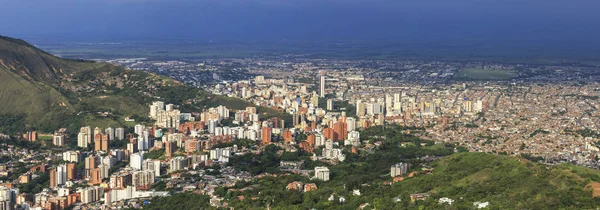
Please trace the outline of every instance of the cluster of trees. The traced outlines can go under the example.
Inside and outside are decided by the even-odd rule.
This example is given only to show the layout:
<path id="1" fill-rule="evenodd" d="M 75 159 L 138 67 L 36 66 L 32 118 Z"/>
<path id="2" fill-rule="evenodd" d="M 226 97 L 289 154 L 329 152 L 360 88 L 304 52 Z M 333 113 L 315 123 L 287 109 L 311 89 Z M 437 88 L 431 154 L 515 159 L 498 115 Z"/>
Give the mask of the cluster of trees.
<path id="1" fill-rule="evenodd" d="M 212 147 L 213 148 L 218 148 L 231 147 L 235 145 L 236 145 L 239 147 L 244 147 L 249 148 L 255 145 L 256 145 L 256 141 L 251 140 L 247 139 L 237 139 L 228 143 L 222 142 L 220 142 Z"/>
<path id="2" fill-rule="evenodd" d="M 280 158 L 278 153 L 284 149 L 274 145 L 269 145 L 264 148 L 263 152 L 260 156 L 256 156 L 250 153 L 244 155 L 238 156 L 233 156 L 230 158 L 229 165 L 234 167 L 239 170 L 246 171 L 254 175 L 265 173 L 278 173 L 279 171 Z"/>
<path id="3" fill-rule="evenodd" d="M 33 194 L 41 192 L 43 190 L 44 186 L 49 186 L 50 182 L 49 183 L 50 180 L 49 173 L 37 173 L 38 177 L 31 179 L 30 182 L 29 182 L 25 184 L 21 184 L 17 185 L 20 191 L 21 192 Z"/>
<path id="4" fill-rule="evenodd" d="M 176 209 L 216 209 L 209 205 L 210 196 L 196 194 L 192 193 L 179 193 L 171 196 L 165 197 L 157 197 L 150 200 L 149 204 L 143 207 L 144 209 L 153 210 Z"/>
<path id="5" fill-rule="evenodd" d="M 25 128 L 25 116 L 21 114 L 0 114 L 0 133 L 3 133 L 9 135 L 14 135 L 21 131 Z"/>
<path id="6" fill-rule="evenodd" d="M 165 153 L 165 149 L 157 149 L 159 150 L 155 150 L 145 153 L 144 154 L 144 159 L 159 159 L 163 157 Z"/>

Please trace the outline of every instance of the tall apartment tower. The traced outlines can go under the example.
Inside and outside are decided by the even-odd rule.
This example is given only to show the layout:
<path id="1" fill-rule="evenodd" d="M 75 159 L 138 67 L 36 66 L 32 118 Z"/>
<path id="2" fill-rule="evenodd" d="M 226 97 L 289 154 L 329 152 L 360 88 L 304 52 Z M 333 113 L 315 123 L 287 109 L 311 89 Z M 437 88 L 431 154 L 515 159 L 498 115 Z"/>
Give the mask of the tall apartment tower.
<path id="1" fill-rule="evenodd" d="M 327 99 L 327 107 L 326 107 L 328 111 L 330 111 L 334 109 L 334 104 L 333 99 Z"/>
<path id="2" fill-rule="evenodd" d="M 262 144 L 266 145 L 271 143 L 271 139 L 272 131 L 270 127 L 263 127 L 262 130 L 261 134 L 262 136 Z"/>
<path id="3" fill-rule="evenodd" d="M 325 97 L 325 76 L 321 76 L 320 79 L 320 97 Z"/>

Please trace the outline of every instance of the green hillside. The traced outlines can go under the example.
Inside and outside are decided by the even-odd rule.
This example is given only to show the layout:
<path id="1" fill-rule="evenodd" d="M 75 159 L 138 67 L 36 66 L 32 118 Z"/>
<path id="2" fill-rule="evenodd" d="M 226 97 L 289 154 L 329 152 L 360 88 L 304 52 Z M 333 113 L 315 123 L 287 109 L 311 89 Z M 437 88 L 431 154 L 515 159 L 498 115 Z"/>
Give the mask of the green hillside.
<path id="1" fill-rule="evenodd" d="M 240 105 L 251 105 L 241 100 L 212 95 L 199 89 L 185 85 L 169 78 L 140 71 L 129 70 L 108 63 L 58 58 L 39 49 L 22 40 L 8 37 L 0 36 L 0 133 L 14 134 L 27 130 L 36 130 L 44 132 L 52 132 L 61 127 L 77 130 L 82 126 L 103 127 L 131 126 L 136 123 L 150 123 L 146 116 L 148 109 L 147 105 L 153 101 L 160 100 L 170 103 L 182 105 L 181 110 L 185 112 L 200 111 L 205 107 L 214 106 L 221 104 L 230 105 L 240 109 L 245 108 Z M 124 117 L 131 117 L 135 119 L 135 123 L 125 122 Z"/>
<path id="2" fill-rule="evenodd" d="M 15 72 L 27 80 L 48 83 L 54 83 L 61 79 L 65 75 L 84 70 L 95 69 L 107 64 L 85 61 L 58 58 L 35 47 L 22 40 L 3 36 L 0 36 L 0 68 Z"/>
<path id="3" fill-rule="evenodd" d="M 557 166 L 549 166 L 537 163 L 533 163 L 525 159 L 481 153 L 459 153 L 436 162 L 434 173 L 430 175 L 424 175 L 393 185 L 390 190 L 393 196 L 400 195 L 405 196 L 411 193 L 427 192 L 432 194 L 432 199 L 422 202 L 417 202 L 414 206 L 424 206 L 437 209 L 447 207 L 443 204 L 438 204 L 437 199 L 444 197 L 454 199 L 457 203 L 452 207 L 457 209 L 472 208 L 472 202 L 489 202 L 491 209 L 555 209 L 559 208 L 582 209 L 592 208 L 600 204 L 600 199 L 592 197 L 592 192 L 585 187 L 590 183 L 600 181 L 600 171 L 565 164 Z"/>
<path id="4" fill-rule="evenodd" d="M 569 165 L 548 166 L 519 158 L 481 153 L 456 153 L 432 163 L 434 169 L 432 174 L 421 174 L 390 185 L 383 182 L 391 180 L 388 172 L 364 172 L 351 166 L 362 165 L 369 162 L 345 162 L 339 165 L 330 167 L 332 180 L 323 182 L 296 175 L 291 175 L 276 177 L 267 177 L 246 183 L 238 183 L 232 190 L 220 191 L 231 207 L 242 209 L 263 209 L 268 205 L 273 209 L 356 209 L 362 204 L 370 204 L 364 209 L 475 209 L 473 202 L 489 202 L 488 209 L 592 209 L 600 205 L 600 198 L 593 198 L 590 184 L 600 181 L 600 171 Z M 285 190 L 287 184 L 294 181 L 300 181 L 304 183 L 317 183 L 318 190 L 302 193 Z M 422 201 L 410 201 L 410 194 L 429 193 L 430 197 Z M 438 203 L 443 196 L 455 200 L 452 205 Z M 362 180 L 362 184 L 352 187 L 349 183 L 351 179 Z M 152 205 L 159 205 L 177 198 L 170 198 L 156 201 Z M 359 189 L 362 195 L 358 196 L 352 194 L 353 189 Z M 335 202 L 327 199 L 333 194 L 337 197 Z M 342 203 L 337 200 L 341 196 L 347 200 Z M 245 196 L 244 200 L 235 199 L 239 196 Z M 420 167 L 413 170 L 420 171 Z"/>

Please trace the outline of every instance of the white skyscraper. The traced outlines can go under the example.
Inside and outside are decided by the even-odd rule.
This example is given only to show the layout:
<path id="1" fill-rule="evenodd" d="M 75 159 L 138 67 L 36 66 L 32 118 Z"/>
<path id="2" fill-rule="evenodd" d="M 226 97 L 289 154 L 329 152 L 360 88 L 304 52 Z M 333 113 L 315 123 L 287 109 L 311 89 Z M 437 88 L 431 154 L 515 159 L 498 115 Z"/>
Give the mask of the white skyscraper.
<path id="1" fill-rule="evenodd" d="M 325 97 L 325 76 L 321 76 L 320 79 L 320 97 Z"/>
<path id="2" fill-rule="evenodd" d="M 330 111 L 334 109 L 334 104 L 333 99 L 327 99 L 327 110 Z"/>
<path id="3" fill-rule="evenodd" d="M 391 177 L 402 176 L 408 173 L 408 169 L 410 166 L 410 164 L 406 163 L 399 163 L 392 166 L 391 167 L 391 174 L 390 172 Z"/>
<path id="4" fill-rule="evenodd" d="M 125 132 L 124 128 L 116 128 L 115 131 L 115 140 L 121 140 L 125 139 Z"/>
<path id="5" fill-rule="evenodd" d="M 365 112 L 365 103 L 362 102 L 362 100 L 357 100 L 356 105 L 356 115 L 360 117 L 360 116 L 364 116 Z"/>
<path id="6" fill-rule="evenodd" d="M 135 125 L 134 129 L 134 133 L 138 135 L 138 136 L 142 136 L 144 129 L 145 131 L 145 126 L 143 125 L 137 124 L 139 125 Z"/>
<path id="7" fill-rule="evenodd" d="M 87 148 L 90 136 L 88 133 L 84 132 L 79 132 L 78 136 L 77 140 L 78 138 L 78 147 L 85 148 Z"/>
<path id="8" fill-rule="evenodd" d="M 150 112 L 149 114 L 151 119 L 156 119 L 159 111 L 161 111 L 165 109 L 164 104 L 164 102 L 160 101 L 156 101 L 151 105 L 150 106 Z"/>
<path id="9" fill-rule="evenodd" d="M 160 166 L 160 161 L 158 160 L 146 159 L 148 160 L 143 160 L 142 170 L 145 171 L 154 171 L 154 173 L 156 176 L 160 176 L 161 175 Z"/>
<path id="10" fill-rule="evenodd" d="M 348 132 L 353 131 L 356 129 L 356 119 L 352 117 L 348 117 L 346 120 L 347 126 L 347 130 Z"/>
<path id="11" fill-rule="evenodd" d="M 217 113 L 219 114 L 220 118 L 220 119 L 229 118 L 230 116 L 229 111 L 230 113 L 229 109 L 228 109 L 224 106 L 221 105 L 217 107 Z"/>
<path id="12" fill-rule="evenodd" d="M 330 173 L 329 169 L 326 167 L 315 167 L 314 172 L 315 170 L 315 177 L 318 179 L 325 181 L 329 181 L 330 177 L 329 178 Z"/>
<path id="13" fill-rule="evenodd" d="M 143 137 L 144 136 L 139 136 L 138 139 L 137 145 L 138 151 L 144 151 L 148 150 L 149 146 L 148 139 Z"/>
<path id="14" fill-rule="evenodd" d="M 130 156 L 130 167 L 134 169 L 140 170 L 142 169 L 143 157 L 143 153 L 139 152 L 141 153 L 135 153 Z"/>
<path id="15" fill-rule="evenodd" d="M 66 183 L 67 179 L 67 166 L 66 164 L 62 164 L 62 165 L 57 166 L 56 171 L 56 182 L 58 186 L 63 185 Z"/>
<path id="16" fill-rule="evenodd" d="M 109 127 L 110 128 L 105 129 L 105 134 L 107 134 L 109 138 L 110 142 L 111 141 L 115 139 L 115 133 L 113 128 Z"/>
<path id="17" fill-rule="evenodd" d="M 209 120 L 208 123 L 208 129 L 209 133 L 214 134 L 215 132 L 215 128 L 217 127 L 218 121 L 216 120 Z"/>
<path id="18" fill-rule="evenodd" d="M 352 131 L 348 133 L 348 138 L 344 143 L 345 145 L 360 146 L 360 133 L 357 131 Z"/>

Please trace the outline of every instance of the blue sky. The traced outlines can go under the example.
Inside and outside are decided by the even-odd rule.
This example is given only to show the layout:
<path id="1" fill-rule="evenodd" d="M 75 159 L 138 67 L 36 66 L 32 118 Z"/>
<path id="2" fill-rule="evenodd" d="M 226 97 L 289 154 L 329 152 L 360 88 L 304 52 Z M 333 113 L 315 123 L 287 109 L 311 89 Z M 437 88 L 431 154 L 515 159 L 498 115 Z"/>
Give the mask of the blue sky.
<path id="1" fill-rule="evenodd" d="M 46 38 L 60 40 L 155 40 L 168 39 L 266 41 L 296 40 L 303 41 L 329 41 L 344 40 L 367 41 L 379 40 L 403 42 L 532 42 L 574 44 L 593 41 L 600 37 L 600 1 L 593 0 L 400 0 L 119 0 L 0 0 L 0 34 L 28 38 Z"/>

